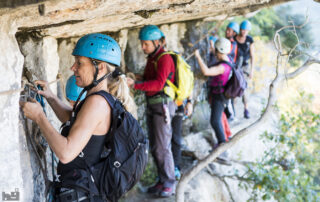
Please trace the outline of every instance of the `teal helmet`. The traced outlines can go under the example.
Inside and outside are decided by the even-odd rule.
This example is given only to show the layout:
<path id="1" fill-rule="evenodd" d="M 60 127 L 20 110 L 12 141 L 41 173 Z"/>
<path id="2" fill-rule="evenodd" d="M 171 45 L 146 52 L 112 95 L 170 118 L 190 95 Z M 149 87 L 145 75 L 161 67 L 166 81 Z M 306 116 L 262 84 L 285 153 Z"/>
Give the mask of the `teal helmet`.
<path id="1" fill-rule="evenodd" d="M 80 87 L 76 85 L 76 78 L 73 74 L 72 77 L 71 75 L 67 81 L 65 89 L 67 98 L 72 101 L 76 101 L 78 97 L 83 89 L 83 88 Z M 86 94 L 87 93 L 85 93 L 81 96 L 80 101 L 84 99 Z"/>
<path id="2" fill-rule="evenodd" d="M 209 40 L 213 41 L 214 44 L 216 42 L 218 38 L 215 36 L 209 36 Z"/>
<path id="3" fill-rule="evenodd" d="M 162 38 L 160 37 L 164 37 L 164 34 L 162 32 L 157 26 L 153 25 L 147 25 L 145 26 L 140 30 L 139 35 L 139 39 L 142 40 L 149 40 L 153 41 L 154 40 L 158 40 Z"/>
<path id="4" fill-rule="evenodd" d="M 73 51 L 72 55 L 77 56 L 84 56 L 89 58 L 98 60 L 106 62 L 113 64 L 117 66 L 120 66 L 121 56 L 121 51 L 120 47 L 116 41 L 111 37 L 103 34 L 95 33 L 93 34 L 89 34 L 84 36 L 79 39 Z"/>
<path id="5" fill-rule="evenodd" d="M 106 74 L 97 81 L 98 69 L 98 64 L 97 60 L 103 61 L 120 67 L 121 55 L 121 51 L 120 47 L 116 41 L 111 37 L 103 34 L 95 33 L 93 34 L 89 34 L 84 36 L 79 39 L 73 51 L 72 55 L 77 56 L 83 56 L 91 59 L 92 63 L 95 67 L 95 71 L 93 81 L 90 85 L 86 86 L 80 95 L 81 95 L 86 91 L 91 89 L 99 84 L 103 80 L 107 78 L 108 74 Z"/>
<path id="6" fill-rule="evenodd" d="M 234 30 L 234 33 L 235 31 L 238 35 L 239 31 L 239 27 L 238 23 L 234 22 L 230 22 L 227 26 L 227 28 L 232 28 L 230 29 Z"/>
<path id="7" fill-rule="evenodd" d="M 244 20 L 240 25 L 240 29 L 246 30 L 250 31 L 251 29 L 251 25 L 250 21 L 246 20 Z"/>

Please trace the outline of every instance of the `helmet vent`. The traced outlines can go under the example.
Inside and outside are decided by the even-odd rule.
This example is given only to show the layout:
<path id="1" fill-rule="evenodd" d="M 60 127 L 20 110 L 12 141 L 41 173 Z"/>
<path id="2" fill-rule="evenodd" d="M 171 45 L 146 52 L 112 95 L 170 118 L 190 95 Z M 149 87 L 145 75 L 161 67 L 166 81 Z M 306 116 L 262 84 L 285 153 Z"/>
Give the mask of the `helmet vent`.
<path id="1" fill-rule="evenodd" d="M 89 34 L 84 36 L 79 39 L 73 52 L 73 55 L 78 56 L 82 56 L 101 61 L 107 62 L 111 64 L 113 64 L 117 66 L 120 66 L 121 58 L 121 50 L 118 43 L 111 37 L 103 34 L 95 33 L 97 34 Z"/>

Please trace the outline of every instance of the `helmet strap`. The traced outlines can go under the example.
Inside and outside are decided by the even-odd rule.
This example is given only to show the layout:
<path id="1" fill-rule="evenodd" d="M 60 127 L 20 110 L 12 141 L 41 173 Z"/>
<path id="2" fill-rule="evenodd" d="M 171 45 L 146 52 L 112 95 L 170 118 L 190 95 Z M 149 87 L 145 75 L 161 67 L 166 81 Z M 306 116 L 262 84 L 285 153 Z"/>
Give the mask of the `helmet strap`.
<path id="1" fill-rule="evenodd" d="M 93 64 L 95 68 L 95 72 L 93 81 L 92 85 L 93 83 L 95 87 L 98 83 L 97 82 L 97 77 L 99 69 L 98 71 L 98 65 L 96 61 L 91 59 L 92 63 Z"/>
<path id="2" fill-rule="evenodd" d="M 156 45 L 154 41 L 155 40 L 152 40 L 153 46 L 154 44 L 155 50 L 150 54 L 148 55 L 151 57 L 155 55 L 155 54 L 160 48 L 161 47 L 160 44 L 157 46 Z"/>
<path id="3" fill-rule="evenodd" d="M 104 76 L 97 80 L 98 70 L 98 65 L 96 61 L 92 60 L 91 60 L 94 66 L 96 71 L 95 72 L 93 82 L 89 85 L 83 88 L 83 89 L 79 95 L 74 105 L 73 110 L 73 111 L 75 110 L 78 103 L 80 99 L 84 92 L 91 90 L 92 88 L 96 86 L 102 81 L 108 77 L 113 72 L 110 72 L 104 75 Z"/>
<path id="4" fill-rule="evenodd" d="M 93 66 L 94 64 L 95 70 L 93 81 L 92 83 L 84 88 L 85 89 L 89 90 L 98 85 L 99 82 L 101 82 L 100 79 L 97 81 L 97 77 L 99 69 L 98 71 L 98 65 L 96 61 L 91 59 Z"/>
<path id="5" fill-rule="evenodd" d="M 93 84 L 95 83 L 93 83 L 88 86 L 84 87 L 80 94 L 79 95 L 73 107 L 73 112 L 76 108 L 76 106 L 77 106 L 80 99 L 84 93 L 85 92 L 89 90 L 98 85 L 98 84 L 109 76 L 112 75 L 113 72 L 110 72 L 106 74 L 102 77 L 96 81 L 95 80 L 96 85 Z"/>

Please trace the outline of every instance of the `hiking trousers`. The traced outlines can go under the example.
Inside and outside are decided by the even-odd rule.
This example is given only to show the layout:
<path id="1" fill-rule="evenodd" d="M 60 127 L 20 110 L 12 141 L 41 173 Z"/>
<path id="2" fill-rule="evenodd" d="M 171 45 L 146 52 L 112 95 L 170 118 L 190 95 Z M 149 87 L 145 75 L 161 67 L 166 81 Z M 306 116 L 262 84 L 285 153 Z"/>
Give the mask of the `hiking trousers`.
<path id="1" fill-rule="evenodd" d="M 250 80 L 249 75 L 250 70 L 248 69 L 250 68 L 249 65 L 244 65 L 246 66 L 242 66 L 243 74 L 244 72 L 244 77 L 246 81 L 248 86 L 247 85 L 247 89 L 244 92 L 243 96 L 242 97 L 242 101 L 246 109 L 247 105 L 248 100 L 247 100 L 249 95 L 248 90 Z"/>
<path id="2" fill-rule="evenodd" d="M 173 157 L 171 149 L 172 132 L 171 121 L 173 116 L 175 112 L 176 106 L 173 101 L 168 101 L 167 104 L 162 103 L 154 104 L 147 104 L 147 120 L 148 132 L 151 150 L 151 152 L 154 158 L 156 165 L 160 182 L 166 187 L 173 188 L 175 183 L 174 166 Z M 170 117 L 165 117 L 164 109 L 164 105 L 166 105 L 169 112 Z"/>
<path id="3" fill-rule="evenodd" d="M 211 113 L 210 122 L 212 127 L 215 132 L 216 136 L 218 140 L 218 144 L 222 143 L 226 141 L 225 136 L 225 135 L 221 119 L 222 115 L 222 113 L 224 110 L 224 106 L 227 101 L 223 94 L 214 94 L 212 95 L 211 106 Z"/>
<path id="4" fill-rule="evenodd" d="M 181 144 L 182 128 L 182 124 L 184 113 L 184 106 L 182 105 L 178 107 L 172 120 L 172 150 L 174 162 L 175 167 L 178 167 L 180 170 L 181 151 Z"/>

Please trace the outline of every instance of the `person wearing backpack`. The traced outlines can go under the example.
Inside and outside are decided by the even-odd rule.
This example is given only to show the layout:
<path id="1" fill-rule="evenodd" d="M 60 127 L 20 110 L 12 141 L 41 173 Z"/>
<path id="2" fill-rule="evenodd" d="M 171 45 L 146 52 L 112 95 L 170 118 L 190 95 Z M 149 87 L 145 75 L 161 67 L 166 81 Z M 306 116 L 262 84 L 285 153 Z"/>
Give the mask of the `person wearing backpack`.
<path id="1" fill-rule="evenodd" d="M 180 169 L 181 154 L 182 124 L 184 117 L 188 117 L 192 114 L 193 110 L 193 106 L 192 93 L 188 98 L 183 101 L 176 101 L 177 108 L 171 122 L 172 128 L 172 139 L 171 143 L 172 147 L 171 148 L 173 156 L 174 164 L 174 168 L 175 166 L 174 172 L 176 180 L 180 180 L 181 176 L 181 167 Z M 165 36 L 161 30 L 161 37 L 160 41 L 161 45 L 165 48 L 166 47 L 166 43 Z"/>
<path id="2" fill-rule="evenodd" d="M 237 49 L 238 51 L 237 43 L 234 39 L 234 38 L 239 32 L 239 27 L 238 23 L 231 21 L 227 26 L 225 32 L 225 38 L 227 38 L 231 43 L 231 50 L 229 54 L 228 55 L 231 60 L 234 64 L 236 64 L 237 56 Z M 234 108 L 233 99 L 229 99 L 227 103 L 224 111 L 229 121 L 232 121 L 235 114 Z M 210 59 L 208 65 L 211 66 L 215 65 L 217 63 L 217 59 L 214 57 L 216 59 Z M 213 51 L 213 55 L 215 52 L 216 51 Z"/>
<path id="3" fill-rule="evenodd" d="M 132 117 L 129 112 L 135 111 L 134 102 L 130 95 L 125 76 L 119 73 L 119 69 L 121 58 L 121 51 L 119 45 L 112 37 L 102 34 L 88 34 L 79 39 L 72 53 L 76 60 L 70 69 L 75 73 L 76 85 L 84 89 L 80 94 L 73 109 L 58 98 L 50 89 L 47 81 L 36 81 L 35 83 L 41 86 L 43 90 L 38 90 L 39 94 L 45 97 L 60 121 L 64 123 L 61 133 L 56 130 L 51 124 L 45 115 L 40 104 L 34 100 L 27 102 L 19 102 L 25 116 L 35 122 L 40 128 L 50 147 L 59 159 L 57 170 L 55 201 L 60 202 L 74 201 L 97 202 L 109 200 L 116 201 L 119 195 L 115 196 L 118 192 L 117 185 L 111 184 L 110 187 L 100 187 L 100 182 L 102 177 L 94 175 L 93 169 L 97 169 L 96 165 L 101 161 L 101 157 L 107 139 L 115 139 L 113 131 L 116 130 L 115 125 L 122 117 Z M 123 176 L 117 171 L 120 169 L 126 169 L 127 175 L 131 175 L 128 168 L 123 168 L 125 162 L 112 161 L 111 157 L 114 157 L 112 146 L 102 165 L 108 164 L 107 171 L 96 170 L 101 174 L 110 175 L 118 174 L 117 179 Z M 116 193 L 106 196 L 102 189 L 110 189 Z M 120 100 L 125 109 L 116 107 L 116 98 Z M 81 102 L 77 104 L 82 95 L 87 90 L 86 98 Z M 129 111 L 121 114 L 115 113 L 120 109 Z M 139 142 L 135 150 L 139 151 L 139 147 L 144 143 Z M 129 148 L 122 148 L 122 152 L 126 153 Z M 138 161 L 136 157 L 129 162 Z M 129 119 L 124 118 L 123 120 L 134 120 L 133 118 Z M 118 183 L 114 178 L 112 183 Z M 127 189 L 132 187 L 125 184 Z M 137 181 L 131 177 L 132 182 Z M 147 160 L 147 155 L 142 157 Z M 126 123 L 122 123 L 127 127 Z"/>
<path id="4" fill-rule="evenodd" d="M 240 32 L 235 38 L 236 41 L 238 45 L 238 62 L 237 66 L 242 69 L 247 81 L 253 77 L 254 57 L 254 48 L 253 44 L 254 42 L 252 37 L 248 35 L 248 34 L 251 29 L 251 25 L 250 21 L 246 20 L 244 20 L 240 25 Z M 249 120 L 250 116 L 247 104 L 247 98 L 248 96 L 246 92 L 242 97 L 242 101 L 244 105 L 244 117 Z M 250 61 L 250 66 L 249 63 L 249 59 Z"/>
<path id="5" fill-rule="evenodd" d="M 231 50 L 231 43 L 228 39 L 224 38 L 219 38 L 215 44 L 216 59 L 220 62 L 215 65 L 209 68 L 204 62 L 200 55 L 199 50 L 195 50 L 195 56 L 199 64 L 202 73 L 205 76 L 211 77 L 211 101 L 210 105 L 211 107 L 211 113 L 210 122 L 218 140 L 218 145 L 222 143 L 226 142 L 226 138 L 221 120 L 222 120 L 222 114 L 224 110 L 224 106 L 228 99 L 224 95 L 224 87 L 227 83 L 229 79 L 230 74 L 232 70 L 231 61 L 228 55 Z M 227 157 L 227 152 L 223 152 L 217 159 L 222 163 L 229 164 Z"/>
<path id="6" fill-rule="evenodd" d="M 73 75 L 71 75 L 67 81 L 65 89 L 66 97 L 68 102 L 70 103 L 71 107 L 73 107 L 76 102 L 78 97 L 83 89 L 84 88 L 80 88 L 82 87 L 77 86 L 76 81 L 76 77 Z M 79 101 L 81 101 L 85 98 L 86 94 L 84 92 Z"/>
<path id="7" fill-rule="evenodd" d="M 229 54 L 228 55 L 230 58 L 232 62 L 236 64 L 237 54 L 238 50 L 237 43 L 235 40 L 235 36 L 236 37 L 238 33 L 239 35 L 239 27 L 238 23 L 234 22 L 230 22 L 227 26 L 225 33 L 225 37 L 229 40 L 230 40 L 231 44 L 231 50 Z"/>
<path id="8" fill-rule="evenodd" d="M 234 64 L 236 64 L 238 47 L 237 48 L 237 43 L 234 38 L 239 32 L 239 27 L 238 23 L 234 22 L 230 22 L 227 26 L 225 33 L 225 37 L 230 40 L 231 44 L 231 50 L 229 54 L 228 55 Z M 235 115 L 234 104 L 234 103 L 233 99 L 229 99 L 229 100 L 227 103 L 224 111 L 229 121 L 232 121 Z"/>
<path id="9" fill-rule="evenodd" d="M 146 95 L 147 105 L 147 122 L 151 151 L 154 158 L 158 173 L 159 181 L 153 186 L 148 188 L 148 193 L 163 197 L 168 197 L 174 194 L 175 184 L 174 166 L 173 157 L 171 149 L 172 132 L 171 121 L 176 109 L 176 107 L 173 98 L 164 93 L 164 89 L 167 85 L 165 81 L 169 80 L 174 84 L 175 72 L 175 67 L 173 59 L 170 54 L 165 54 L 158 58 L 165 51 L 160 41 L 163 35 L 160 29 L 154 25 L 146 25 L 139 31 L 139 38 L 141 42 L 141 47 L 143 51 L 147 55 L 147 62 L 143 76 L 143 80 L 138 81 L 128 78 L 128 85 L 138 90 L 144 91 Z"/>

